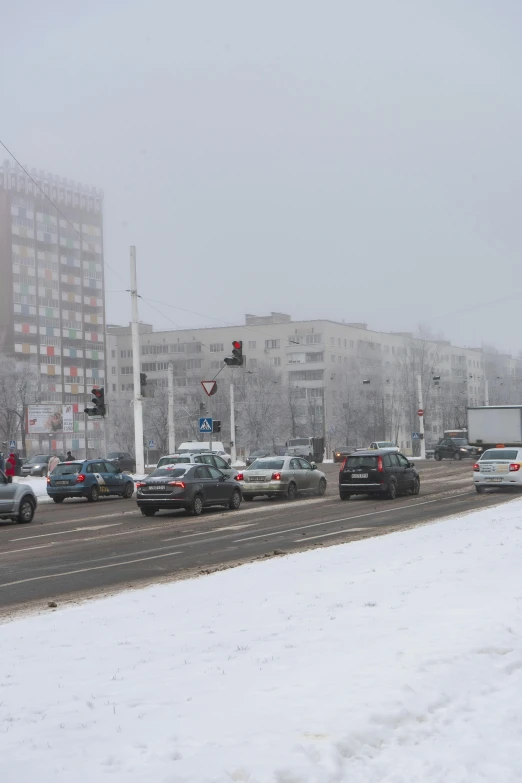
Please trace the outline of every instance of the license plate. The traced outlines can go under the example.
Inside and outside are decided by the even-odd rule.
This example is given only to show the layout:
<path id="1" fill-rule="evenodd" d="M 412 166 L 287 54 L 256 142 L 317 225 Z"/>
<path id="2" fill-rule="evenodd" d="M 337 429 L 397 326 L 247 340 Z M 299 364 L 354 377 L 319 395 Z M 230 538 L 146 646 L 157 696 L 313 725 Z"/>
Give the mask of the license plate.
<path id="1" fill-rule="evenodd" d="M 163 485 L 158 485 L 156 486 L 152 486 L 148 487 L 149 491 L 165 491 L 166 487 Z"/>
<path id="2" fill-rule="evenodd" d="M 61 480 L 59 481 L 55 481 L 56 485 L 68 485 L 69 483 L 69 481 L 65 480 Z"/>
<path id="3" fill-rule="evenodd" d="M 360 473 L 362 474 L 352 474 L 352 479 L 366 479 L 368 478 L 368 474 L 364 474 Z"/>
<path id="4" fill-rule="evenodd" d="M 267 479 L 264 477 L 251 477 L 250 481 L 261 482 L 265 482 Z"/>
<path id="5" fill-rule="evenodd" d="M 502 478 L 486 477 L 485 481 L 490 482 L 502 482 Z"/>

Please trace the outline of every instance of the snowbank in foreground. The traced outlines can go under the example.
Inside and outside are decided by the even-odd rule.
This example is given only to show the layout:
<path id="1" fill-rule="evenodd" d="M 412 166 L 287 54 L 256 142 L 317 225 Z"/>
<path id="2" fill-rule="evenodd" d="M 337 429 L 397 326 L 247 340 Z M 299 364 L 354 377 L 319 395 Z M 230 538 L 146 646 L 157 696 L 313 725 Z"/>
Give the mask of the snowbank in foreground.
<path id="1" fill-rule="evenodd" d="M 151 588 L 0 625 L 2 661 L 0 712 L 0 780 L 21 783 L 93 783 L 191 783 L 243 781 L 254 783 L 463 783 L 469 781 L 522 781 L 522 575 L 522 501 L 402 533 L 255 564 L 190 581 Z"/>
<path id="2" fill-rule="evenodd" d="M 29 485 L 33 490 L 38 500 L 38 504 L 43 503 L 52 502 L 52 500 L 47 493 L 47 481 L 46 477 L 14 477 L 14 482 Z"/>

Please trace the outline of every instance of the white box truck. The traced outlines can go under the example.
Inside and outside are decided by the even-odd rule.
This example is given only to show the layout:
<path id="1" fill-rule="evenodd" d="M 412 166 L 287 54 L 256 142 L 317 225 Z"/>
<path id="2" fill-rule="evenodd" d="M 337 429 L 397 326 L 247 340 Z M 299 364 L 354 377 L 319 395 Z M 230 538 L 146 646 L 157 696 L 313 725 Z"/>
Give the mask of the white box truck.
<path id="1" fill-rule="evenodd" d="M 468 440 L 471 445 L 480 447 L 484 450 L 488 448 L 493 448 L 499 445 L 522 447 L 522 405 L 507 405 L 503 406 L 487 406 L 467 408 L 468 424 Z"/>

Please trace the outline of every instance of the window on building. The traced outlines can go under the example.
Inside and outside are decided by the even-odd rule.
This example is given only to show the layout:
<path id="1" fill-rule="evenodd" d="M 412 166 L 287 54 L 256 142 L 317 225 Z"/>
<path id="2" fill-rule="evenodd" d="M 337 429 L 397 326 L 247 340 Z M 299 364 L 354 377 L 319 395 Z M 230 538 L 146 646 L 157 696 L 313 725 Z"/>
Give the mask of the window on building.
<path id="1" fill-rule="evenodd" d="M 116 367 L 113 366 L 111 369 L 111 372 L 114 376 L 116 373 Z"/>
<path id="2" fill-rule="evenodd" d="M 270 366 L 281 366 L 281 358 L 277 356 L 278 357 L 271 357 L 269 361 Z"/>
<path id="3" fill-rule="evenodd" d="M 320 334 L 309 334 L 307 335 L 306 336 L 306 344 L 321 344 L 322 340 L 322 335 Z"/>
<path id="4" fill-rule="evenodd" d="M 111 352 L 111 355 L 113 359 L 116 358 L 116 350 L 113 349 Z"/>
<path id="5" fill-rule="evenodd" d="M 253 341 L 249 341 L 248 343 L 248 347 L 251 351 L 252 350 L 256 349 L 256 342 L 255 340 Z"/>
<path id="6" fill-rule="evenodd" d="M 278 339 L 272 339 L 270 340 L 265 340 L 265 349 L 269 350 L 272 349 L 279 349 L 280 347 L 280 340 Z"/>
<path id="7" fill-rule="evenodd" d="M 215 369 L 219 369 L 221 365 L 221 363 L 219 360 L 215 360 L 210 362 L 210 369 L 215 370 Z"/>
<path id="8" fill-rule="evenodd" d="M 335 342 L 334 338 L 332 337 L 330 337 L 330 346 L 334 346 Z"/>
<path id="9" fill-rule="evenodd" d="M 210 344 L 210 352 L 223 352 L 224 350 L 224 344 L 222 343 L 212 343 L 214 344 Z"/>
<path id="10" fill-rule="evenodd" d="M 336 360 L 335 355 L 332 354 L 331 357 L 331 362 L 334 363 L 335 363 Z"/>

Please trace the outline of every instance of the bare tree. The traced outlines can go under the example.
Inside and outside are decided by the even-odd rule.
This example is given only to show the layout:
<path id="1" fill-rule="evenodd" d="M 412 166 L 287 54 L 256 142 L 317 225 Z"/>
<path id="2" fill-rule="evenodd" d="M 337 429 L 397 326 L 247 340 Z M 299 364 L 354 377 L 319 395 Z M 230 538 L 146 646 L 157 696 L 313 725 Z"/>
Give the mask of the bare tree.
<path id="1" fill-rule="evenodd" d="M 12 439 L 16 440 L 19 434 L 22 442 L 22 452 L 26 454 L 26 441 L 25 418 L 27 406 L 35 401 L 37 397 L 38 381 L 38 373 L 36 368 L 27 362 L 17 361 L 13 358 L 2 356 L 0 360 L 0 438 L 2 442 L 7 442 Z"/>

